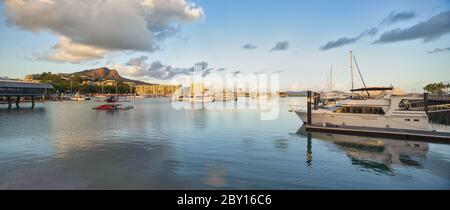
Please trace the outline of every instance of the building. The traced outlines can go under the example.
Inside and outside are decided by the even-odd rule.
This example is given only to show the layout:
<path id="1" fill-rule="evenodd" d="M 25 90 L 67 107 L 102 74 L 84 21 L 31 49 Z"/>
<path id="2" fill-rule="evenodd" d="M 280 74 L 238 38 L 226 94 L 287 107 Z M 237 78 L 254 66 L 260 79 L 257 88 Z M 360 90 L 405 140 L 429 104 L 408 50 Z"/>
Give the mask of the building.
<path id="1" fill-rule="evenodd" d="M 136 84 L 135 82 L 123 82 L 124 85 L 133 86 L 137 85 Z"/>
<path id="2" fill-rule="evenodd" d="M 30 75 L 26 75 L 23 81 L 25 82 L 29 82 L 36 83 L 40 82 L 40 81 L 36 79 L 41 75 L 39 74 L 32 74 Z"/>
<path id="3" fill-rule="evenodd" d="M 107 80 L 102 83 L 106 86 L 116 86 L 117 82 L 118 81 L 112 80 Z"/>
<path id="4" fill-rule="evenodd" d="M 176 91 L 181 88 L 181 85 L 164 85 L 154 84 L 152 85 L 137 85 L 136 88 L 136 94 L 141 95 L 164 96 L 170 96 Z"/>
<path id="5" fill-rule="evenodd" d="M 82 81 L 82 85 L 85 86 L 96 86 L 97 85 L 96 82 L 90 81 Z"/>
<path id="6" fill-rule="evenodd" d="M 202 95 L 207 91 L 209 90 L 207 89 L 206 89 L 204 84 L 202 83 L 192 83 L 190 87 L 190 94 L 197 95 Z"/>

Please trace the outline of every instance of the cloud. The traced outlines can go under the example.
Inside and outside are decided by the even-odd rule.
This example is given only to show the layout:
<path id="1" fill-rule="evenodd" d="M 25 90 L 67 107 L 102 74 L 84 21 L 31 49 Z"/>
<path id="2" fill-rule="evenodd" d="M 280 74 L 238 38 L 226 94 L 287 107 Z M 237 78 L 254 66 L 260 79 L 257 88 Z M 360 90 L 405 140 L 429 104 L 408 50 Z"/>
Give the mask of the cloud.
<path id="1" fill-rule="evenodd" d="M 387 25 L 403 21 L 406 21 L 414 18 L 418 16 L 417 15 L 416 12 L 412 11 L 401 11 L 403 12 L 392 11 L 380 24 Z"/>
<path id="2" fill-rule="evenodd" d="M 359 40 L 364 37 L 369 36 L 375 36 L 378 31 L 378 29 L 376 28 L 372 28 L 364 31 L 357 36 L 348 38 L 349 37 L 343 37 L 338 39 L 334 41 L 330 41 L 328 42 L 324 45 L 319 48 L 319 49 L 323 51 L 339 47 L 357 42 Z"/>
<path id="3" fill-rule="evenodd" d="M 287 41 L 279 41 L 281 42 L 277 42 L 276 45 L 269 51 L 283 51 L 288 49 L 290 45 L 291 44 Z"/>
<path id="4" fill-rule="evenodd" d="M 53 46 L 51 51 L 44 53 L 37 53 L 33 55 L 34 58 L 39 59 L 57 62 L 80 63 L 91 60 L 96 59 L 100 59 L 104 57 L 108 52 L 108 51 L 98 48 L 82 44 L 74 43 L 69 39 L 65 37 L 61 37 L 58 43 Z"/>
<path id="5" fill-rule="evenodd" d="M 191 67 L 173 67 L 170 65 L 163 64 L 161 61 L 154 61 L 150 63 L 147 63 L 148 57 L 146 56 L 140 56 L 142 57 L 133 58 L 128 61 L 124 66 L 116 65 L 110 65 L 110 67 L 117 69 L 126 75 L 132 77 L 145 77 L 145 76 L 156 79 L 165 80 L 169 80 L 177 76 L 184 75 L 193 75 L 199 71 L 204 78 L 214 71 L 224 71 L 225 68 L 214 69 L 216 68 L 210 68 L 208 63 L 203 61 L 197 63 Z"/>
<path id="6" fill-rule="evenodd" d="M 402 29 L 398 28 L 385 32 L 381 35 L 379 39 L 373 42 L 374 44 L 381 43 L 390 43 L 394 42 L 410 40 L 421 39 L 426 42 L 440 38 L 444 34 L 450 33 L 450 11 L 445 11 L 447 12 L 442 12 L 432 17 L 428 21 L 420 22 L 408 28 Z"/>
<path id="7" fill-rule="evenodd" d="M 148 56 L 140 56 L 142 57 L 134 58 L 130 59 L 125 65 L 130 66 L 140 66 L 144 64 L 144 63 L 148 58 Z"/>
<path id="8" fill-rule="evenodd" d="M 125 50 L 151 52 L 161 49 L 160 42 L 178 32 L 181 24 L 196 21 L 204 17 L 202 8 L 185 0 L 129 0 L 125 1 L 109 0 L 81 0 L 77 1 L 69 0 L 5 0 L 5 14 L 9 23 L 31 32 L 50 32 L 59 36 L 64 37 L 74 44 L 80 44 L 107 51 L 114 51 Z M 93 55 L 93 59 L 98 58 Z"/>
<path id="9" fill-rule="evenodd" d="M 448 48 L 437 48 L 433 50 L 428 52 L 428 54 L 440 53 L 441 52 L 446 52 L 450 51 L 450 47 L 446 47 Z"/>
<path id="10" fill-rule="evenodd" d="M 241 47 L 246 50 L 256 49 L 257 47 L 254 45 L 250 44 L 246 44 Z"/>
<path id="11" fill-rule="evenodd" d="M 235 75 L 241 74 L 241 71 L 235 71 L 231 73 L 234 75 L 232 76 L 237 76 Z"/>

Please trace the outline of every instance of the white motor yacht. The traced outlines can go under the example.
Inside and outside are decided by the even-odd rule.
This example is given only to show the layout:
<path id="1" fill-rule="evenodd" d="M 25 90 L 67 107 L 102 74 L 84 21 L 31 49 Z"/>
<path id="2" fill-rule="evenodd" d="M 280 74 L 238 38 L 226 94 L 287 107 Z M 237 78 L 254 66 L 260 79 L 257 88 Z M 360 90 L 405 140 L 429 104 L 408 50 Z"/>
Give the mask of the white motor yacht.
<path id="1" fill-rule="evenodd" d="M 339 101 L 336 105 L 326 108 L 319 108 L 311 111 L 312 124 L 327 126 L 358 126 L 363 127 L 386 128 L 406 129 L 415 130 L 429 130 L 429 126 L 427 113 L 423 110 L 412 109 L 408 105 L 408 101 L 418 99 L 402 95 L 396 95 L 392 87 L 375 87 L 371 88 L 364 88 L 352 90 L 354 92 L 358 91 L 367 92 L 368 96 L 358 97 L 354 97 Z M 298 108 L 292 110 L 300 117 L 303 122 L 307 122 L 307 109 Z M 373 92 L 379 92 L 375 96 Z"/>

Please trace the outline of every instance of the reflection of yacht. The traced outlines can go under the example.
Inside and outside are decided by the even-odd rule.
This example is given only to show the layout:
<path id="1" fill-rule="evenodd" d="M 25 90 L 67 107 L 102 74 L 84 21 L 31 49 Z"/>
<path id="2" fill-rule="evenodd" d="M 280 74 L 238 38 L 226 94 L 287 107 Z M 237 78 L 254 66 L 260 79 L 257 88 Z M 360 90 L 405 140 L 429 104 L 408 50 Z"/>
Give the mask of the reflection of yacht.
<path id="1" fill-rule="evenodd" d="M 406 96 L 396 95 L 392 87 L 375 87 L 373 88 L 365 88 L 353 90 L 353 92 L 362 91 L 367 93 L 367 96 L 360 96 L 340 101 L 334 106 L 327 108 L 320 108 L 316 110 L 312 110 L 312 124 L 328 126 L 356 126 L 382 128 L 391 128 L 417 130 L 428 130 L 428 117 L 425 111 L 421 110 L 411 110 L 407 105 L 408 100 L 414 99 Z M 305 122 L 307 121 L 307 110 L 298 109 L 293 111 Z M 373 91 L 378 91 L 379 93 L 374 95 Z"/>
<path id="2" fill-rule="evenodd" d="M 429 147 L 427 143 L 423 142 L 415 142 L 396 140 L 382 139 L 335 134 L 312 132 L 311 137 L 332 142 L 342 148 L 355 164 L 372 169 L 377 170 L 384 168 L 388 169 L 392 165 L 396 165 L 420 167 L 421 163 L 426 157 Z M 376 167 L 376 163 L 385 165 L 383 167 Z M 298 134 L 304 135 L 304 132 L 299 129 Z"/>

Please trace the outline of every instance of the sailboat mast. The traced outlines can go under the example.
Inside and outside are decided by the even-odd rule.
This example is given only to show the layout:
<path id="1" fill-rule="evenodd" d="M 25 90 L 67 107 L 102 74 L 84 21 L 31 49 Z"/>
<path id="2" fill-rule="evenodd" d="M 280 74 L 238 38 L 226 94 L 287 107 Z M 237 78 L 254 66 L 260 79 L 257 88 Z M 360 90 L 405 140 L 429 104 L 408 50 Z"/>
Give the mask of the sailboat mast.
<path id="1" fill-rule="evenodd" d="M 329 83 L 330 87 L 329 86 L 330 90 L 331 92 L 333 88 L 332 83 L 332 76 L 333 68 L 331 67 L 333 67 L 331 63 L 330 76 L 330 85 Z"/>
<path id="2" fill-rule="evenodd" d="M 354 85 L 353 74 L 353 61 L 352 50 L 350 50 L 350 63 L 351 79 L 351 89 L 354 89 Z"/>

